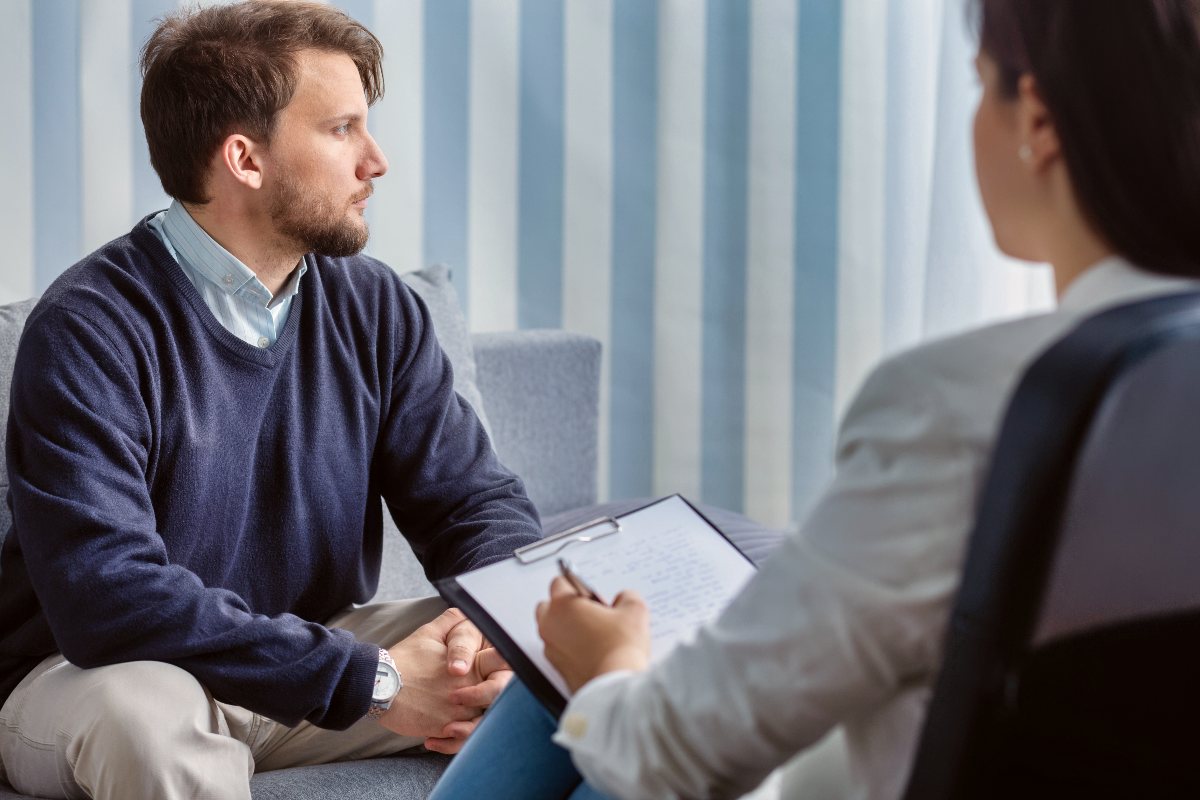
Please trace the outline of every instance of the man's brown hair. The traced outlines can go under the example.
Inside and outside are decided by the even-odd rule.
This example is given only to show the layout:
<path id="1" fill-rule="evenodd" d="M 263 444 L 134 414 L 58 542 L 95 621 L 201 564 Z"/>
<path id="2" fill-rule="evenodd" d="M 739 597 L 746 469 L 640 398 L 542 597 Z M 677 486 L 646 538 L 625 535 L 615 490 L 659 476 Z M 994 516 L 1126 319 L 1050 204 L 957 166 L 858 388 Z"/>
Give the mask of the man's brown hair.
<path id="1" fill-rule="evenodd" d="M 143 78 L 140 107 L 152 164 L 169 196 L 199 205 L 208 201 L 204 181 L 213 155 L 227 136 L 238 131 L 258 142 L 270 142 L 279 112 L 293 99 L 297 81 L 296 55 L 302 50 L 314 49 L 347 54 L 357 67 L 369 105 L 383 96 L 382 45 L 370 31 L 338 9 L 320 3 L 297 0 L 248 0 L 239 3 L 179 11 L 164 18 L 141 50 L 140 62 Z"/>

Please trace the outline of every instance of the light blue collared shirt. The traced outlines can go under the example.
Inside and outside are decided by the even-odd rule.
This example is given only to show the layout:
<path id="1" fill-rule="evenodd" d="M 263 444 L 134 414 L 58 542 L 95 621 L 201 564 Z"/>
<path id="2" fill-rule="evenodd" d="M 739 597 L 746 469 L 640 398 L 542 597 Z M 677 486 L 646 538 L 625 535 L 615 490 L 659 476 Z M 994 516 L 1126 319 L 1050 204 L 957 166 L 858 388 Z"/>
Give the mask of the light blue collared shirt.
<path id="1" fill-rule="evenodd" d="M 273 296 L 252 270 L 213 239 L 190 215 L 181 203 L 174 201 L 168 209 L 154 216 L 149 223 L 223 327 L 245 342 L 264 349 L 276 341 L 287 320 L 293 298 L 299 290 L 299 281 L 308 269 L 303 259 L 277 294 Z"/>

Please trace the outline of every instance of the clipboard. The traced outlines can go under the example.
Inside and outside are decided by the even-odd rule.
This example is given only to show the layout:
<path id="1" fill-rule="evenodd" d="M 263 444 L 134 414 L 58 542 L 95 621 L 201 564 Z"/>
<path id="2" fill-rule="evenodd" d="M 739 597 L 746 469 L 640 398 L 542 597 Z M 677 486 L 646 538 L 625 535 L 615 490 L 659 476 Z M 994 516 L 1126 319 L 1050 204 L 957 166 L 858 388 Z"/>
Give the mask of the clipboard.
<path id="1" fill-rule="evenodd" d="M 434 584 L 443 597 L 472 620 L 532 692 L 554 714 L 560 717 L 568 701 L 568 688 L 541 652 L 534 616 L 535 603 L 548 598 L 550 581 L 558 573 L 557 558 L 569 558 L 585 580 L 609 599 L 625 587 L 639 589 L 651 609 L 652 661 L 659 659 L 720 612 L 754 574 L 756 567 L 720 530 L 686 499 L 675 493 L 616 517 L 600 517 L 517 549 L 510 558 Z"/>

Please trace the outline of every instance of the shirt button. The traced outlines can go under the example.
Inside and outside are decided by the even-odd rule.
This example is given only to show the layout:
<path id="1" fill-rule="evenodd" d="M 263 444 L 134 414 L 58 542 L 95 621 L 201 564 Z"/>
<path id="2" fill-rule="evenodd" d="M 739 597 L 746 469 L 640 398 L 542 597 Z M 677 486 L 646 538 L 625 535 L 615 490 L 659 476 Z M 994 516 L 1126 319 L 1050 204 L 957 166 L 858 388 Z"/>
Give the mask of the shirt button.
<path id="1" fill-rule="evenodd" d="M 574 739 L 580 739 L 586 734 L 587 728 L 587 721 L 585 717 L 577 713 L 573 713 L 568 715 L 563 719 L 562 726 L 564 732 L 570 737 Z"/>
<path id="2" fill-rule="evenodd" d="M 222 282 L 226 285 L 232 285 L 233 281 L 233 277 L 231 274 L 227 274 L 222 277 Z"/>
<path id="3" fill-rule="evenodd" d="M 257 344 L 259 348 L 266 348 L 269 343 L 268 339 L 264 336 L 259 338 Z"/>

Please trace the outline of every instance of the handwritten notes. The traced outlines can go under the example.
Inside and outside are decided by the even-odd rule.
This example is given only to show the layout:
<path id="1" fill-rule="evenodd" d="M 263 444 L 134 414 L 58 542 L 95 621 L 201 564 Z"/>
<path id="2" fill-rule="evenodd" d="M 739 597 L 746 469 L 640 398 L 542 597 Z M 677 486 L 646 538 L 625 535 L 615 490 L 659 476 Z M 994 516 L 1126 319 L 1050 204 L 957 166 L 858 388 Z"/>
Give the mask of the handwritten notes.
<path id="1" fill-rule="evenodd" d="M 547 557 L 524 565 L 514 558 L 459 576 L 458 583 L 485 609 L 565 698 L 571 696 L 564 682 L 543 655 L 534 615 L 537 603 L 547 598 L 550 581 L 558 574 L 557 554 L 570 560 L 573 569 L 604 598 L 611 601 L 623 589 L 635 589 L 645 598 L 651 613 L 652 660 L 656 660 L 693 635 L 706 621 L 715 618 L 754 574 L 754 566 L 677 495 L 621 518 L 621 531 L 586 543 L 572 544 L 554 554 L 555 546 L 547 547 Z"/>

